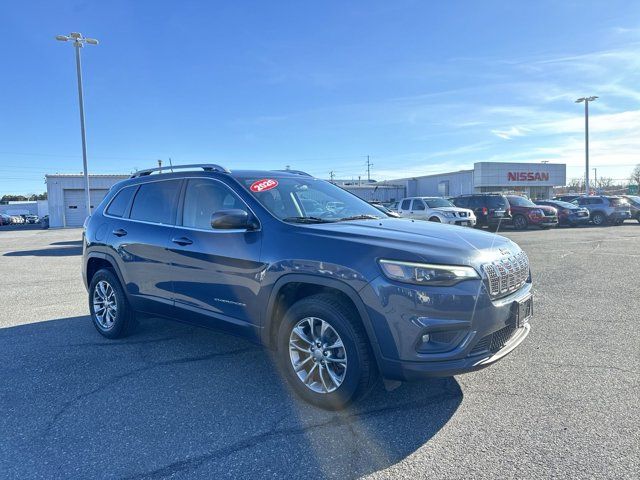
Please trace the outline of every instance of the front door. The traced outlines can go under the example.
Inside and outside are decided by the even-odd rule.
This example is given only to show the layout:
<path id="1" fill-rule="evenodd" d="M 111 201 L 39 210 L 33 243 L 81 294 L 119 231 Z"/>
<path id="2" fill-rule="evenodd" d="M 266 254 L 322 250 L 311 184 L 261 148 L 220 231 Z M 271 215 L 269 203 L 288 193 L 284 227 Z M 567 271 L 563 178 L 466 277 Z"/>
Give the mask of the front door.
<path id="1" fill-rule="evenodd" d="M 220 181 L 212 178 L 196 178 L 188 180 L 184 193 L 182 219 L 172 232 L 169 249 L 172 267 L 173 284 L 178 314 L 188 316 L 190 312 L 208 317 L 207 321 L 219 327 L 244 329 L 259 326 L 261 312 L 256 299 L 259 292 L 261 275 L 265 266 L 260 261 L 261 231 L 212 229 L 211 224 L 212 214 L 219 210 L 240 209 L 250 212 L 247 206 L 230 188 Z"/>

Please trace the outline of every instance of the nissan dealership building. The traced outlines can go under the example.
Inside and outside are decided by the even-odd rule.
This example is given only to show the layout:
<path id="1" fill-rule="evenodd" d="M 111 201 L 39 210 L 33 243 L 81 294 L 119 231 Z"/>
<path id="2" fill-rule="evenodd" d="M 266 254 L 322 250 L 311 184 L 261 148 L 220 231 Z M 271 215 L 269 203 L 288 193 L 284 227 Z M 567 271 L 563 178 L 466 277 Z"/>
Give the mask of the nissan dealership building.
<path id="1" fill-rule="evenodd" d="M 548 198 L 553 197 L 553 187 L 566 185 L 566 164 L 536 163 L 479 162 L 474 164 L 474 168 L 469 170 L 399 179 L 387 182 L 405 186 L 407 196 L 433 196 L 452 197 L 464 194 L 487 192 L 522 193 L 533 199 Z"/>

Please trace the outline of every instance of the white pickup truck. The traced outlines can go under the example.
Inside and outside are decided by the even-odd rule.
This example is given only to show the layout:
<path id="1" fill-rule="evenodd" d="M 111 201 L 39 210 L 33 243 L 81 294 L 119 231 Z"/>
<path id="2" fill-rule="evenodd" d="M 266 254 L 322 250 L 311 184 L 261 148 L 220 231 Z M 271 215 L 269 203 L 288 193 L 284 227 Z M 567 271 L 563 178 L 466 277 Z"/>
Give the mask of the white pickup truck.
<path id="1" fill-rule="evenodd" d="M 399 202 L 398 209 L 398 213 L 403 217 L 425 220 L 455 225 L 473 227 L 476 223 L 476 217 L 472 210 L 457 207 L 447 200 L 439 197 L 408 197 L 403 199 Z"/>

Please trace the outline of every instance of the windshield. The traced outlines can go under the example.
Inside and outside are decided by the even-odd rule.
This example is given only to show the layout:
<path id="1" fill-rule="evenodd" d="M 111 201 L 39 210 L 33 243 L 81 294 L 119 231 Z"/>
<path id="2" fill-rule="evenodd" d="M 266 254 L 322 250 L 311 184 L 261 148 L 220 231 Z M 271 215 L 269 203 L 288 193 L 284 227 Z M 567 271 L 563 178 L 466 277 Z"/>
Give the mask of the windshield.
<path id="1" fill-rule="evenodd" d="M 510 205 L 520 207 L 536 207 L 536 205 L 530 200 L 523 197 L 517 196 L 509 196 L 508 199 Z"/>
<path id="2" fill-rule="evenodd" d="M 441 198 L 424 198 L 424 200 L 427 204 L 429 208 L 455 207 L 454 206 L 450 201 L 449 201 L 445 199 Z"/>
<path id="3" fill-rule="evenodd" d="M 300 177 L 240 178 L 238 179 L 253 196 L 268 210 L 275 216 L 283 221 L 301 223 L 316 223 L 373 218 L 388 218 L 385 213 L 352 194 L 329 182 L 309 177 L 301 176 Z"/>
<path id="4" fill-rule="evenodd" d="M 568 202 L 560 201 L 556 201 L 551 205 L 558 207 L 558 208 L 571 209 L 575 209 L 576 207 L 576 205 Z"/>

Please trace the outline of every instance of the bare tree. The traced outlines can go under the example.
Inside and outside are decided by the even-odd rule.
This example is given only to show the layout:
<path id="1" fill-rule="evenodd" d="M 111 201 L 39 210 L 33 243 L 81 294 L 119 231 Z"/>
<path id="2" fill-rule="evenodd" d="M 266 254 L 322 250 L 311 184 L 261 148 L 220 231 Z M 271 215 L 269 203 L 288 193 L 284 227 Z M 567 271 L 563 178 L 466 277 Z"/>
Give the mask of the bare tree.
<path id="1" fill-rule="evenodd" d="M 638 164 L 633 170 L 630 177 L 630 184 L 639 185 L 640 187 L 640 164 Z"/>

